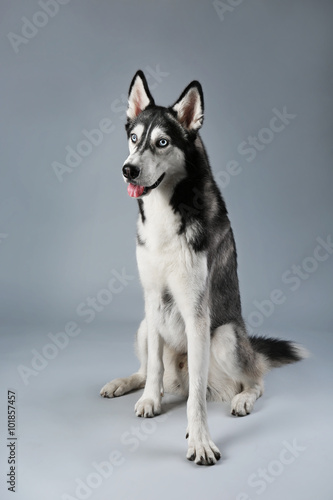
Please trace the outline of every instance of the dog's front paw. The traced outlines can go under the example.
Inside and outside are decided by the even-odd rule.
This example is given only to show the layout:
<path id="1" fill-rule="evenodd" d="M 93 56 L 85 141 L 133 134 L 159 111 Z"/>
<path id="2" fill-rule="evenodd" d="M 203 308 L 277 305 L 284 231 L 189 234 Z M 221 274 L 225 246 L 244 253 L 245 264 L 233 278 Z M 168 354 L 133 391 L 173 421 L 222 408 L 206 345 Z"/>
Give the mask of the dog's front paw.
<path id="1" fill-rule="evenodd" d="M 137 402 L 135 406 L 135 410 L 136 416 L 141 417 L 145 417 L 150 418 L 160 414 L 161 412 L 161 402 L 162 401 L 151 398 L 141 397 Z"/>
<path id="2" fill-rule="evenodd" d="M 221 454 L 219 450 L 212 440 L 207 438 L 198 440 L 191 440 L 191 436 L 189 436 L 188 452 L 186 458 L 189 460 L 194 462 L 199 465 L 214 465 L 221 458 Z"/>

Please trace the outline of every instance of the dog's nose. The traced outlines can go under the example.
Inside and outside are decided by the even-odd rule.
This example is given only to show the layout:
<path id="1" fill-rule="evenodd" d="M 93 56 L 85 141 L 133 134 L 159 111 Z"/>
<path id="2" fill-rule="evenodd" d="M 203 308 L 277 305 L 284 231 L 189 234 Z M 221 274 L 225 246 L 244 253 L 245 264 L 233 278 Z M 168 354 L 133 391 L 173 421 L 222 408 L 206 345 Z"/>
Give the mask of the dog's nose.
<path id="1" fill-rule="evenodd" d="M 125 164 L 123 167 L 122 171 L 125 178 L 130 180 L 134 179 L 138 177 L 140 172 L 140 168 L 134 165 L 129 164 Z"/>

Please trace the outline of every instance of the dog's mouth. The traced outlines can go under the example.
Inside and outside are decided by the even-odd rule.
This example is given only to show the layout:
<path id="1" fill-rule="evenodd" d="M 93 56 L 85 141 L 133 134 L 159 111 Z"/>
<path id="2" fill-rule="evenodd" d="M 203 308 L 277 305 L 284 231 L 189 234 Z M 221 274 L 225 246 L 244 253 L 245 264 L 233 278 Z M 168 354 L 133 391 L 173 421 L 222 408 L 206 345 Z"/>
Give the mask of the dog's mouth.
<path id="1" fill-rule="evenodd" d="M 163 173 L 159 178 L 153 185 L 148 187 L 139 185 L 133 184 L 132 183 L 128 184 L 127 190 L 129 195 L 130 196 L 134 198 L 139 198 L 148 194 L 154 189 L 158 187 L 162 181 L 165 175 L 165 173 Z"/>

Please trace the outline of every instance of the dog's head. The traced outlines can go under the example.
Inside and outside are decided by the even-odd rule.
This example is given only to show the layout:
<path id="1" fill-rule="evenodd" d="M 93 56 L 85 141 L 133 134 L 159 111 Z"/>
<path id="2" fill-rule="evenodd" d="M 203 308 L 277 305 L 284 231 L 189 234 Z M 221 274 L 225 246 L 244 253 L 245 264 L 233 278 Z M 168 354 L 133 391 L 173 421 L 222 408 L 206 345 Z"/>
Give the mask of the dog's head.
<path id="1" fill-rule="evenodd" d="M 140 198 L 149 194 L 153 190 L 166 188 L 174 185 L 185 176 L 185 151 L 194 141 L 203 121 L 203 94 L 200 82 L 194 81 L 187 86 L 173 106 L 167 108 L 156 105 L 148 87 L 146 79 L 142 71 L 138 71 L 132 80 L 129 91 L 126 131 L 127 130 L 130 153 L 123 166 L 122 170 L 124 179 L 128 186 L 128 192 L 131 197 Z"/>

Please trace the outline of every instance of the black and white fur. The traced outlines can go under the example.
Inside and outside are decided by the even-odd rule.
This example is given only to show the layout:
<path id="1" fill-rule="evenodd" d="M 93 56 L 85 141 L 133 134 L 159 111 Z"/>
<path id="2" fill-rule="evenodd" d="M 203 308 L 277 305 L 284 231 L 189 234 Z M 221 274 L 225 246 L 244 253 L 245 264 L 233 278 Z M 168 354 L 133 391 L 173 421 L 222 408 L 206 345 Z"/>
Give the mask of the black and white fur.
<path id="1" fill-rule="evenodd" d="M 215 464 L 221 454 L 209 435 L 206 400 L 231 402 L 231 414 L 239 416 L 248 415 L 252 410 L 255 402 L 263 393 L 263 375 L 273 367 L 297 361 L 306 356 L 306 350 L 288 341 L 248 336 L 242 315 L 237 270 L 237 259 L 234 239 L 225 204 L 213 177 L 206 152 L 198 132 L 203 122 L 204 105 L 201 85 L 196 81 L 188 85 L 174 105 L 168 108 L 156 106 L 143 73 L 138 71 L 132 81 L 129 92 L 128 120 L 126 125 L 130 153 L 123 167 L 123 174 L 130 194 L 138 199 L 139 211 L 137 230 L 137 261 L 145 299 L 145 315 L 137 334 L 137 352 L 141 365 L 139 371 L 128 377 L 113 380 L 100 389 L 103 397 L 115 397 L 136 389 L 144 388 L 143 394 L 135 405 L 136 416 L 152 417 L 161 413 L 161 404 L 164 391 L 188 396 L 187 405 L 188 426 L 186 436 L 188 440 L 187 458 L 203 465 Z"/>

